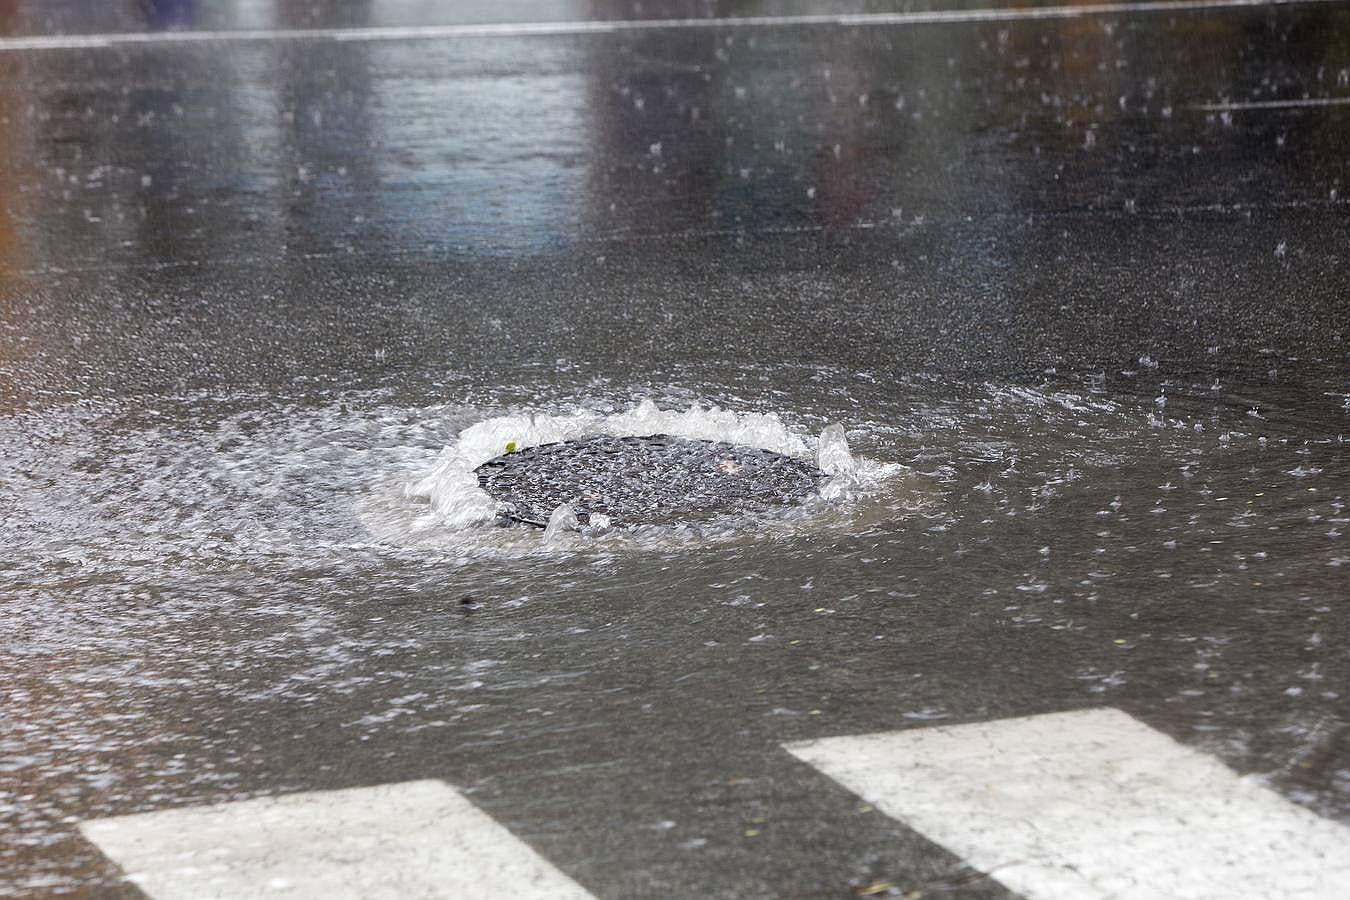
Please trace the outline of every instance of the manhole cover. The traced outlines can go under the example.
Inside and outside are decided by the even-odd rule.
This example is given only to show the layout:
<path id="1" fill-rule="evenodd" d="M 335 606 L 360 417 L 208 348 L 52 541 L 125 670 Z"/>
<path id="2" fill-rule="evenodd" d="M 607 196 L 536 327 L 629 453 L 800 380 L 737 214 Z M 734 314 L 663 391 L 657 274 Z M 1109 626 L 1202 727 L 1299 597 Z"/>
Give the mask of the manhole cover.
<path id="1" fill-rule="evenodd" d="M 598 437 L 536 446 L 490 459 L 475 470 L 480 486 L 504 507 L 503 521 L 544 527 L 552 510 L 566 502 L 585 524 L 594 513 L 608 516 L 615 525 L 668 524 L 703 521 L 724 515 L 765 513 L 796 503 L 811 495 L 826 476 L 811 464 L 768 450 L 718 442 L 659 435 L 642 437 Z"/>

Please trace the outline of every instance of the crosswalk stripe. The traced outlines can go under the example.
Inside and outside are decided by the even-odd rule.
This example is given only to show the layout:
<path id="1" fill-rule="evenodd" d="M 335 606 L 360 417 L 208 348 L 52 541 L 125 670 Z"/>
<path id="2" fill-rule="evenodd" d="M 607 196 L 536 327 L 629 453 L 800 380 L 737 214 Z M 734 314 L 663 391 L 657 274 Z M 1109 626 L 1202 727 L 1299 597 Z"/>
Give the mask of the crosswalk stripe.
<path id="1" fill-rule="evenodd" d="M 1350 895 L 1350 830 L 1293 804 L 1250 778 L 1241 778 L 1215 759 L 1186 747 L 1116 709 L 1096 709 L 947 727 L 937 727 L 791 743 L 786 749 L 883 811 L 938 842 L 1030 900 L 1094 900 L 1098 898 L 1174 898 L 1228 900 L 1237 896 L 1275 900 L 1339 900 Z"/>
<path id="2" fill-rule="evenodd" d="M 444 782 L 425 780 L 361 788 L 305 793 L 87 821 L 80 825 L 81 832 L 124 870 L 130 880 L 155 900 L 216 897 L 371 898 L 453 897 L 468 900 L 509 897 L 515 900 L 594 900 L 591 895 Z"/>

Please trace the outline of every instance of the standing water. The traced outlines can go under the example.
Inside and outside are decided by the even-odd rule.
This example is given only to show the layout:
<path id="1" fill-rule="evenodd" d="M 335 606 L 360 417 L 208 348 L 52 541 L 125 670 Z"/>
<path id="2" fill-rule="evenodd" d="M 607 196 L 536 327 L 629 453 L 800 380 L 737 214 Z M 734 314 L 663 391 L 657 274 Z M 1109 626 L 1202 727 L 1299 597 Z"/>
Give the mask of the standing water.
<path id="1" fill-rule="evenodd" d="M 90 820 L 382 785 L 438 784 L 600 899 L 1012 895 L 990 871 L 785 750 L 801 741 L 964 725 L 1112 707 L 1323 820 L 1350 822 L 1350 481 L 1346 282 L 1347 21 L 1338 3 L 1081 6 L 857 18 L 438 30 L 442 16 L 540 15 L 537 4 L 176 3 L 184 20 L 132 21 L 147 4 L 0 3 L 0 896 L 134 895 L 138 888 L 80 830 Z M 542 4 L 565 18 L 590 4 Z"/>

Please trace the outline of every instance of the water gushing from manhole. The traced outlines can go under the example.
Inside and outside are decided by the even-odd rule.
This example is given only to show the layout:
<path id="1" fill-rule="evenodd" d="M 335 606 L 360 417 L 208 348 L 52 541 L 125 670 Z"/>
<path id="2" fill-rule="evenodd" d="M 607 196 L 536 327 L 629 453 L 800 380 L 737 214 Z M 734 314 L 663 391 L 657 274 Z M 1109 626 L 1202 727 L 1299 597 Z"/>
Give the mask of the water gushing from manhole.
<path id="1" fill-rule="evenodd" d="M 842 426 L 828 426 L 817 438 L 786 425 L 777 415 L 694 406 L 679 410 L 661 409 L 649 399 L 627 409 L 605 413 L 580 408 L 563 414 L 536 413 L 490 417 L 465 428 L 428 469 L 403 485 L 400 494 L 363 505 L 363 521 L 382 541 L 514 553 L 577 546 L 566 534 L 577 534 L 585 545 L 653 548 L 712 542 L 755 540 L 821 529 L 858 527 L 885 516 L 908 515 L 920 498 L 905 466 L 852 456 Z M 495 528 L 493 524 L 528 524 L 527 528 Z"/>

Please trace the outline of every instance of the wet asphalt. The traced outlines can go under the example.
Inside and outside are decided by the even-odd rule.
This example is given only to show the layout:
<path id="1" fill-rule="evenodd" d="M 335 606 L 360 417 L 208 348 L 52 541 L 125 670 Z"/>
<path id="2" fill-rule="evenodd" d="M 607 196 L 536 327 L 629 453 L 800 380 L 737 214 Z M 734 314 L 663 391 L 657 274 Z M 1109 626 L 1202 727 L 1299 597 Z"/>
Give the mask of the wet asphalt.
<path id="1" fill-rule="evenodd" d="M 921 835 L 884 816 L 778 747 L 793 740 L 1112 704 L 1258 777 L 1295 803 L 1350 823 L 1349 560 L 1342 525 L 1350 472 L 1341 439 L 1350 415 L 1350 3 L 951 21 L 753 24 L 748 17 L 809 12 L 806 4 L 0 3 L 0 413 L 7 443 L 0 628 L 12 628 L 0 735 L 0 895 L 138 896 L 72 827 L 80 819 L 244 797 L 438 777 L 468 790 L 473 801 L 598 897 L 1012 896 Z M 874 531 L 782 551 L 767 548 L 567 558 L 548 564 L 312 548 L 318 513 L 297 512 L 293 545 L 203 563 L 146 523 L 191 520 L 212 498 L 168 492 L 131 511 L 113 479 L 150 480 L 218 433 L 222 455 L 281 422 L 320 422 L 295 440 L 354 441 L 342 429 L 348 411 L 453 407 L 443 431 L 416 432 L 425 447 L 499 411 L 648 396 L 778 411 L 813 432 L 831 420 L 904 423 L 851 433 L 863 451 L 924 467 L 925 453 L 961 445 L 948 503 L 970 506 L 980 479 L 964 433 L 995 384 L 1074 391 L 1138 412 L 1214 422 L 1235 440 L 1194 452 L 1231 489 L 1293 498 L 1240 540 L 1241 585 L 1200 556 L 1162 563 L 1161 539 L 1235 521 L 1201 514 L 1166 534 L 1144 514 L 1094 543 L 1112 500 L 1181 477 L 1164 465 L 1194 448 L 1140 437 L 1144 459 L 1127 459 L 1125 427 L 1083 415 L 1019 414 L 982 437 L 1036 454 L 1083 418 L 1116 431 L 1064 518 L 958 522 L 948 532 Z M 976 599 L 1062 535 L 1066 569 L 1044 577 L 1076 605 L 1064 630 L 1045 632 Z M 519 33 L 336 40 L 331 30 L 511 21 L 737 20 L 524 36 Z M 38 497 L 124 517 L 139 556 L 113 548 L 76 513 L 30 529 Z M 148 37 L 102 47 L 33 46 L 25 38 L 114 33 Z M 830 12 L 978 9 L 977 4 L 823 4 Z M 1117 580 L 1081 590 L 1120 541 Z M 1157 579 L 1214 591 L 1203 609 Z M 1180 657 L 1198 640 L 1217 676 Z"/>

